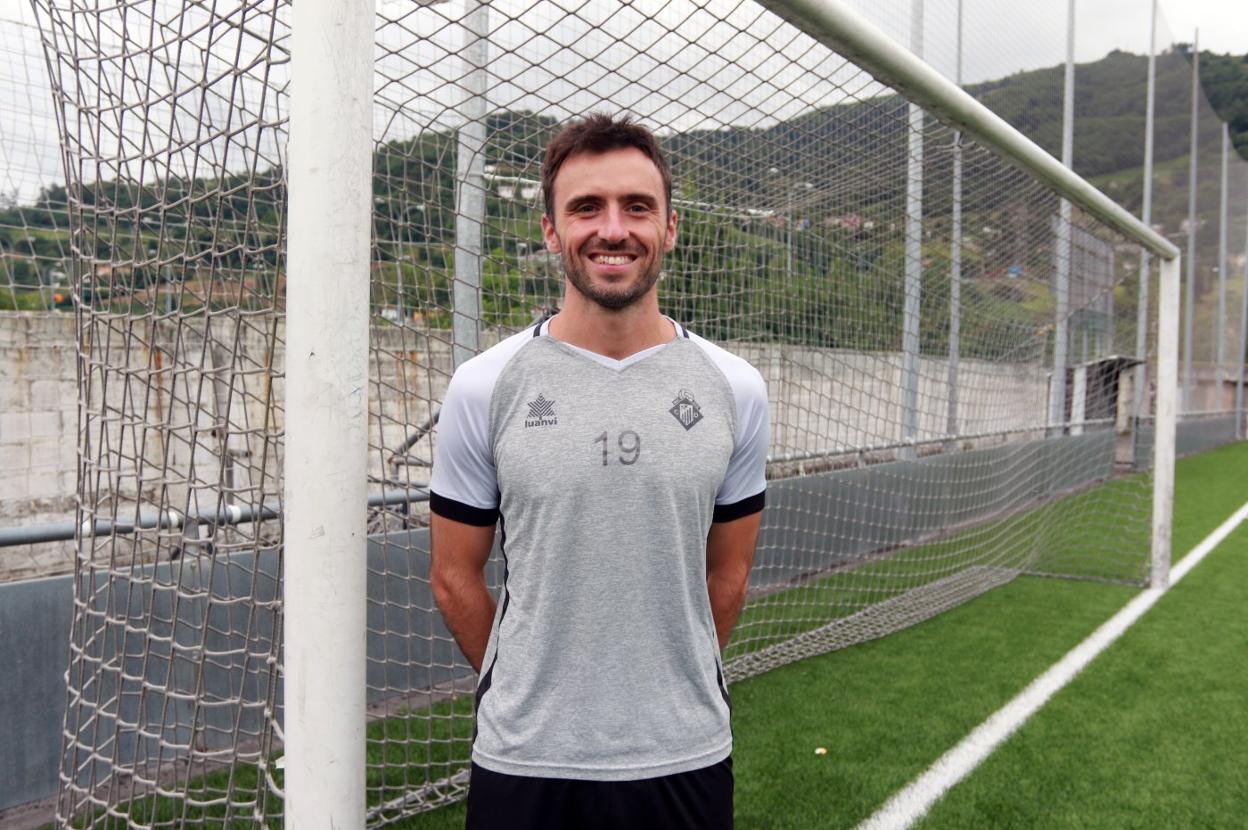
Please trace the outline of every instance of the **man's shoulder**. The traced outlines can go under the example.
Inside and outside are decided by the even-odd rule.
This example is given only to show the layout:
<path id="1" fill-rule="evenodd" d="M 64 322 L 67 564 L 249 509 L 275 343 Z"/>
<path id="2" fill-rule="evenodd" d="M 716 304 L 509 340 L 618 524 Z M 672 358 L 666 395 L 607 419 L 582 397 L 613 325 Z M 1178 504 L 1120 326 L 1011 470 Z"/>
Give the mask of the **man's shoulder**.
<path id="1" fill-rule="evenodd" d="M 502 371 L 523 347 L 534 340 L 535 325 L 506 338 L 463 363 L 454 372 L 448 393 L 464 397 L 471 400 L 487 403 Z"/>
<path id="2" fill-rule="evenodd" d="M 700 348 L 709 359 L 720 371 L 728 382 L 735 396 L 760 397 L 766 399 L 766 385 L 760 372 L 744 358 L 696 334 L 685 329 L 688 339 Z"/>

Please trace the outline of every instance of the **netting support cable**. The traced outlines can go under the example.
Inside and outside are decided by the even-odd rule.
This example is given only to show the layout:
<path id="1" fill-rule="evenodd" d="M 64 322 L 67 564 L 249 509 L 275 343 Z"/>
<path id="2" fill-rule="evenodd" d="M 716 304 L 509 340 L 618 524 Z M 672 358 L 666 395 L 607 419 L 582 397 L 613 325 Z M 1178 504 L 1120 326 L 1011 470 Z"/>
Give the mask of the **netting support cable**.
<path id="1" fill-rule="evenodd" d="M 953 167 L 951 188 L 950 293 L 948 392 L 946 434 L 956 435 L 958 430 L 958 384 L 960 345 L 962 228 L 962 190 L 963 160 L 961 131 L 955 131 L 953 135 L 952 163 Z M 960 88 L 962 82 L 963 16 L 963 0 L 958 0 L 957 7 L 956 33 L 955 82 Z"/>
<path id="2" fill-rule="evenodd" d="M 1197 227 L 1198 127 L 1200 87 L 1199 80 L 1199 29 L 1194 34 L 1192 54 L 1191 85 L 1189 180 L 1189 202 L 1186 257 L 1187 261 L 1185 298 L 1184 305 L 1184 322 L 1182 396 L 1182 407 L 1185 412 L 1194 408 L 1192 397 L 1193 379 L 1193 339 L 1194 309 L 1196 298 L 1196 260 L 1195 251 Z"/>
<path id="3" fill-rule="evenodd" d="M 355 0 L 300 0 L 293 9 L 290 93 L 287 273 L 286 411 L 300 414 L 285 421 L 284 511 L 285 828 L 365 826 L 366 519 L 370 250 L 374 44 L 374 3 Z"/>
<path id="4" fill-rule="evenodd" d="M 1181 256 L 1162 261 L 1160 271 L 1156 410 L 1153 469 L 1153 504 L 1150 587 L 1163 589 L 1168 584 L 1171 556 L 1171 541 L 1176 425 L 1178 315 Z"/>
<path id="5" fill-rule="evenodd" d="M 486 67 L 488 57 L 489 5 L 478 0 L 468 0 L 465 16 L 461 57 L 465 64 L 464 97 L 461 103 L 461 124 L 457 132 L 456 181 L 456 245 L 454 261 L 453 313 L 453 363 L 456 368 L 479 352 L 479 330 L 483 249 L 483 233 L 485 217 Z"/>
<path id="6" fill-rule="evenodd" d="M 1139 274 L 1135 355 L 1141 361 L 1134 369 L 1135 417 L 1140 418 L 1147 414 L 1149 397 L 1147 393 L 1147 345 L 1149 313 L 1149 286 L 1151 279 L 1151 255 L 1147 249 L 1142 247 Z M 1143 165 L 1143 187 L 1141 219 L 1145 225 L 1152 226 L 1152 204 L 1156 70 L 1156 34 L 1157 0 L 1152 0 L 1150 16 L 1150 32 L 1146 95 L 1145 150 Z M 1138 430 L 1133 430 L 1133 436 L 1138 439 Z"/>
<path id="7" fill-rule="evenodd" d="M 1225 341 L 1226 330 L 1227 236 L 1229 185 L 1228 179 L 1229 151 L 1229 125 L 1223 122 L 1221 133 L 1218 271 L 1218 283 L 1215 364 L 1215 382 L 1216 396 L 1212 406 L 1215 410 L 1223 407 L 1224 393 L 1224 380 L 1226 356 Z"/>
<path id="8" fill-rule="evenodd" d="M 909 131 L 908 138 L 905 232 L 905 277 L 903 323 L 903 396 L 902 441 L 912 441 L 918 438 L 919 421 L 918 398 L 922 263 L 923 145 L 924 112 L 920 105 L 911 102 L 908 107 Z M 917 57 L 923 58 L 923 0 L 911 0 L 910 49 Z M 913 459 L 913 449 L 902 449 L 902 459 Z"/>

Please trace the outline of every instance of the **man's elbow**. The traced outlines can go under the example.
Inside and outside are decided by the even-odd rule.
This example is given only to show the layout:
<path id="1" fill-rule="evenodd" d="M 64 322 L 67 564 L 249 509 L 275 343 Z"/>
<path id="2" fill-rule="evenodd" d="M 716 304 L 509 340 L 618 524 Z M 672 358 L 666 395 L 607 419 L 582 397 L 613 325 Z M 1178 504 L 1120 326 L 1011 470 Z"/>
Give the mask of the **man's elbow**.
<path id="1" fill-rule="evenodd" d="M 444 613 L 455 605 L 455 600 L 458 594 L 457 587 L 458 582 L 452 569 L 438 565 L 436 558 L 430 572 L 430 583 L 434 601 L 439 610 Z"/>

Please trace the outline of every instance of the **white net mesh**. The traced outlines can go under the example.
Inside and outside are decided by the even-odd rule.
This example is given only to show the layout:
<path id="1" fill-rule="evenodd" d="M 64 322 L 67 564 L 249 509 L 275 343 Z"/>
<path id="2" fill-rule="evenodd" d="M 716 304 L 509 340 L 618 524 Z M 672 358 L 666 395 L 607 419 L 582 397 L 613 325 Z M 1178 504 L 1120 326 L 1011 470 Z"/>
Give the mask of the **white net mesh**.
<path id="1" fill-rule="evenodd" d="M 849 62 L 754 3 L 395 2 L 378 3 L 375 65 L 370 440 L 368 696 L 369 822 L 377 826 L 462 796 L 467 783 L 474 678 L 436 613 L 428 583 L 427 481 L 440 402 L 458 356 L 481 350 L 558 306 L 563 276 L 541 246 L 539 168 L 544 143 L 566 119 L 596 109 L 632 112 L 659 134 L 672 162 L 682 229 L 659 290 L 665 312 L 751 361 L 767 379 L 773 415 L 769 501 L 745 610 L 725 658 L 731 679 L 908 626 L 1027 572 L 1141 584 L 1148 576 L 1151 430 L 1147 389 L 1140 391 L 1130 365 L 1155 358 L 1153 312 L 1145 313 L 1144 351 L 1137 347 L 1138 248 L 1077 210 L 1066 233 L 1057 197 L 1035 179 L 930 116 L 912 122 L 908 103 Z M 79 396 L 76 587 L 59 820 L 79 827 L 203 827 L 281 825 L 281 528 L 284 330 L 283 211 L 290 8 L 278 0 L 221 3 L 37 1 L 68 176 L 57 214 L 77 317 Z M 921 205 L 907 201 L 908 169 L 922 176 Z M 1065 314 L 1059 314 L 1058 274 L 1068 274 Z M 1067 358 L 1052 382 L 1058 332 Z"/>

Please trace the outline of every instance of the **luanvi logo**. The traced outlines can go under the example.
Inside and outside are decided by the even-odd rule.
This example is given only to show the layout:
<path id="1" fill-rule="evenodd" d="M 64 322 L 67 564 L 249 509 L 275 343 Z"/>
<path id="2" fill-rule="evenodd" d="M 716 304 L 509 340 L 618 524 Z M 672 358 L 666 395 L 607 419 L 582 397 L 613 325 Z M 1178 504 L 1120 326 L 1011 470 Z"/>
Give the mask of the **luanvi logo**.
<path id="1" fill-rule="evenodd" d="M 669 411 L 687 431 L 697 424 L 703 417 L 700 408 L 691 392 L 685 389 L 681 389 L 673 403 L 673 405 Z"/>
<path id="2" fill-rule="evenodd" d="M 525 421 L 525 427 L 555 426 L 558 422 L 554 409 L 554 401 L 546 399 L 542 393 L 535 400 L 527 403 L 529 414 Z"/>

